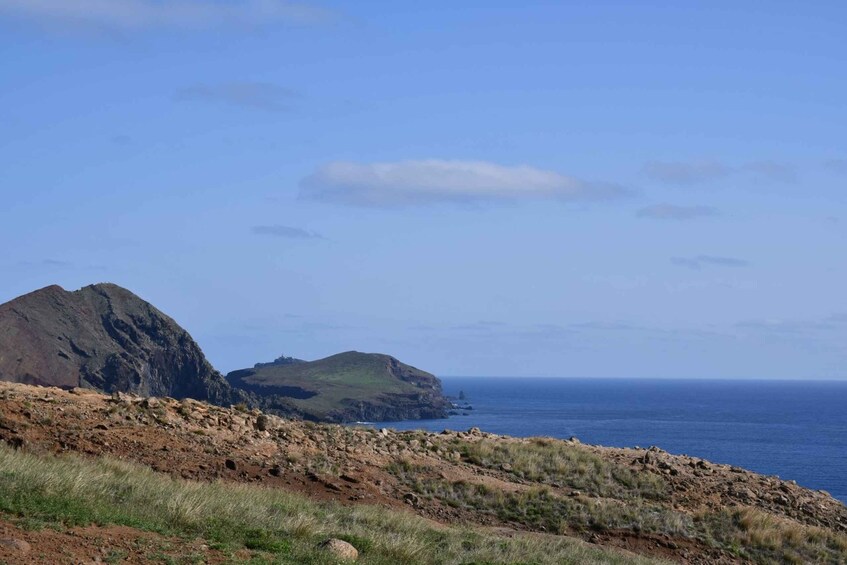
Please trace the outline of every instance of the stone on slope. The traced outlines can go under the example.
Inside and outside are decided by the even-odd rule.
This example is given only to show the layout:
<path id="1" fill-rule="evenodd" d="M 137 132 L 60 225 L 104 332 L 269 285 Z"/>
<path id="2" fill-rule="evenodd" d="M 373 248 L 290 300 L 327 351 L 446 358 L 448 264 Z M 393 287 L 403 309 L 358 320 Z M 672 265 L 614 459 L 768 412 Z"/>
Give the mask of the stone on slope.
<path id="1" fill-rule="evenodd" d="M 355 561 L 358 557 L 358 550 L 351 544 L 345 541 L 335 538 L 331 538 L 321 543 L 320 547 L 329 553 L 340 559 L 344 560 Z"/>

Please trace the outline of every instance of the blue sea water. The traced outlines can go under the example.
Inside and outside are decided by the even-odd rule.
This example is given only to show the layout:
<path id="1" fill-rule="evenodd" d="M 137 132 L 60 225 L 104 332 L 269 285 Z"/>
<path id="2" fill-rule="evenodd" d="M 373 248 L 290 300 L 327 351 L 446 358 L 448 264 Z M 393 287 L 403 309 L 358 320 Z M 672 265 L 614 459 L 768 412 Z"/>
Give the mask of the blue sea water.
<path id="1" fill-rule="evenodd" d="M 452 416 L 448 419 L 383 423 L 379 425 L 396 429 L 463 430 L 475 426 L 492 433 L 520 436 L 578 437 L 583 443 L 625 447 L 656 445 L 672 453 L 693 455 L 718 463 L 732 464 L 761 473 L 795 480 L 804 487 L 825 490 L 847 504 L 847 382 L 820 381 L 584 379 L 446 377 L 442 379 L 446 395 L 457 396 L 463 390 L 472 409 L 467 415 Z"/>

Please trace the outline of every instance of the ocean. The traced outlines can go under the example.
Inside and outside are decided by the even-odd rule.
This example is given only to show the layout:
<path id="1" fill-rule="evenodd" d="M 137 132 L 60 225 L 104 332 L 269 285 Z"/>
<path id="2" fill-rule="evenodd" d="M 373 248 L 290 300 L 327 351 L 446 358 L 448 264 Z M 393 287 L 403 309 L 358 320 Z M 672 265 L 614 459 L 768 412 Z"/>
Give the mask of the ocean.
<path id="1" fill-rule="evenodd" d="M 397 429 L 464 430 L 475 426 L 489 432 L 514 436 L 576 437 L 585 443 L 624 447 L 656 445 L 672 453 L 690 455 L 796 481 L 804 487 L 825 490 L 847 504 L 847 382 L 819 381 L 613 379 L 590 379 L 443 377 L 445 394 L 458 397 L 461 391 L 473 409 L 449 419 L 382 423 L 378 426 Z"/>

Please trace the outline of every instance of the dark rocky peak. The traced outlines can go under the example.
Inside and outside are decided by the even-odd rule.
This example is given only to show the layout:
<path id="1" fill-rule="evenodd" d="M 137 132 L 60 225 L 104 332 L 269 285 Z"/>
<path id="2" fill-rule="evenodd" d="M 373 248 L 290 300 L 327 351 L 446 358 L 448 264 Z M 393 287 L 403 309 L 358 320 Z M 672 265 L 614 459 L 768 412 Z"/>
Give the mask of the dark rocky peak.
<path id="1" fill-rule="evenodd" d="M 188 397 L 222 403 L 242 400 L 244 393 L 233 392 L 221 375 L 211 367 L 199 347 L 185 330 L 172 319 L 130 291 L 112 283 L 99 283 L 70 293 L 55 285 L 27 294 L 0 306 L 0 380 L 69 388 L 79 386 L 110 392 L 119 391 L 154 396 Z"/>

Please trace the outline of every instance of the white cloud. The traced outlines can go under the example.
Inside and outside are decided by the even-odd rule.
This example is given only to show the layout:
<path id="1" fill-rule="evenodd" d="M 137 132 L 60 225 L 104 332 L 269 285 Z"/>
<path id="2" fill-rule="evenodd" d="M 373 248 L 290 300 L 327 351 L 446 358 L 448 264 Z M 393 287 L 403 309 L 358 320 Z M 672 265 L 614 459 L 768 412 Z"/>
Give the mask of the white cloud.
<path id="1" fill-rule="evenodd" d="M 369 164 L 336 161 L 322 166 L 301 182 L 301 197 L 364 206 L 400 206 L 443 202 L 472 203 L 499 201 L 551 200 L 571 201 L 605 199 L 625 195 L 626 191 L 618 186 L 585 182 L 556 172 L 525 166 L 504 166 L 488 162 L 431 159 Z"/>
<path id="2" fill-rule="evenodd" d="M 668 204 L 656 204 L 638 210 L 636 217 L 669 220 L 687 220 L 717 215 L 717 210 L 709 206 L 683 206 Z"/>
<path id="3" fill-rule="evenodd" d="M 307 5 L 279 0 L 233 0 L 224 2 L 211 0 L 0 0 L 0 13 L 6 13 L 50 22 L 124 29 L 163 28 L 199 28 L 220 27 L 226 25 L 244 25 L 251 26 L 275 23 L 312 23 L 328 19 L 330 14 L 328 10 Z"/>

